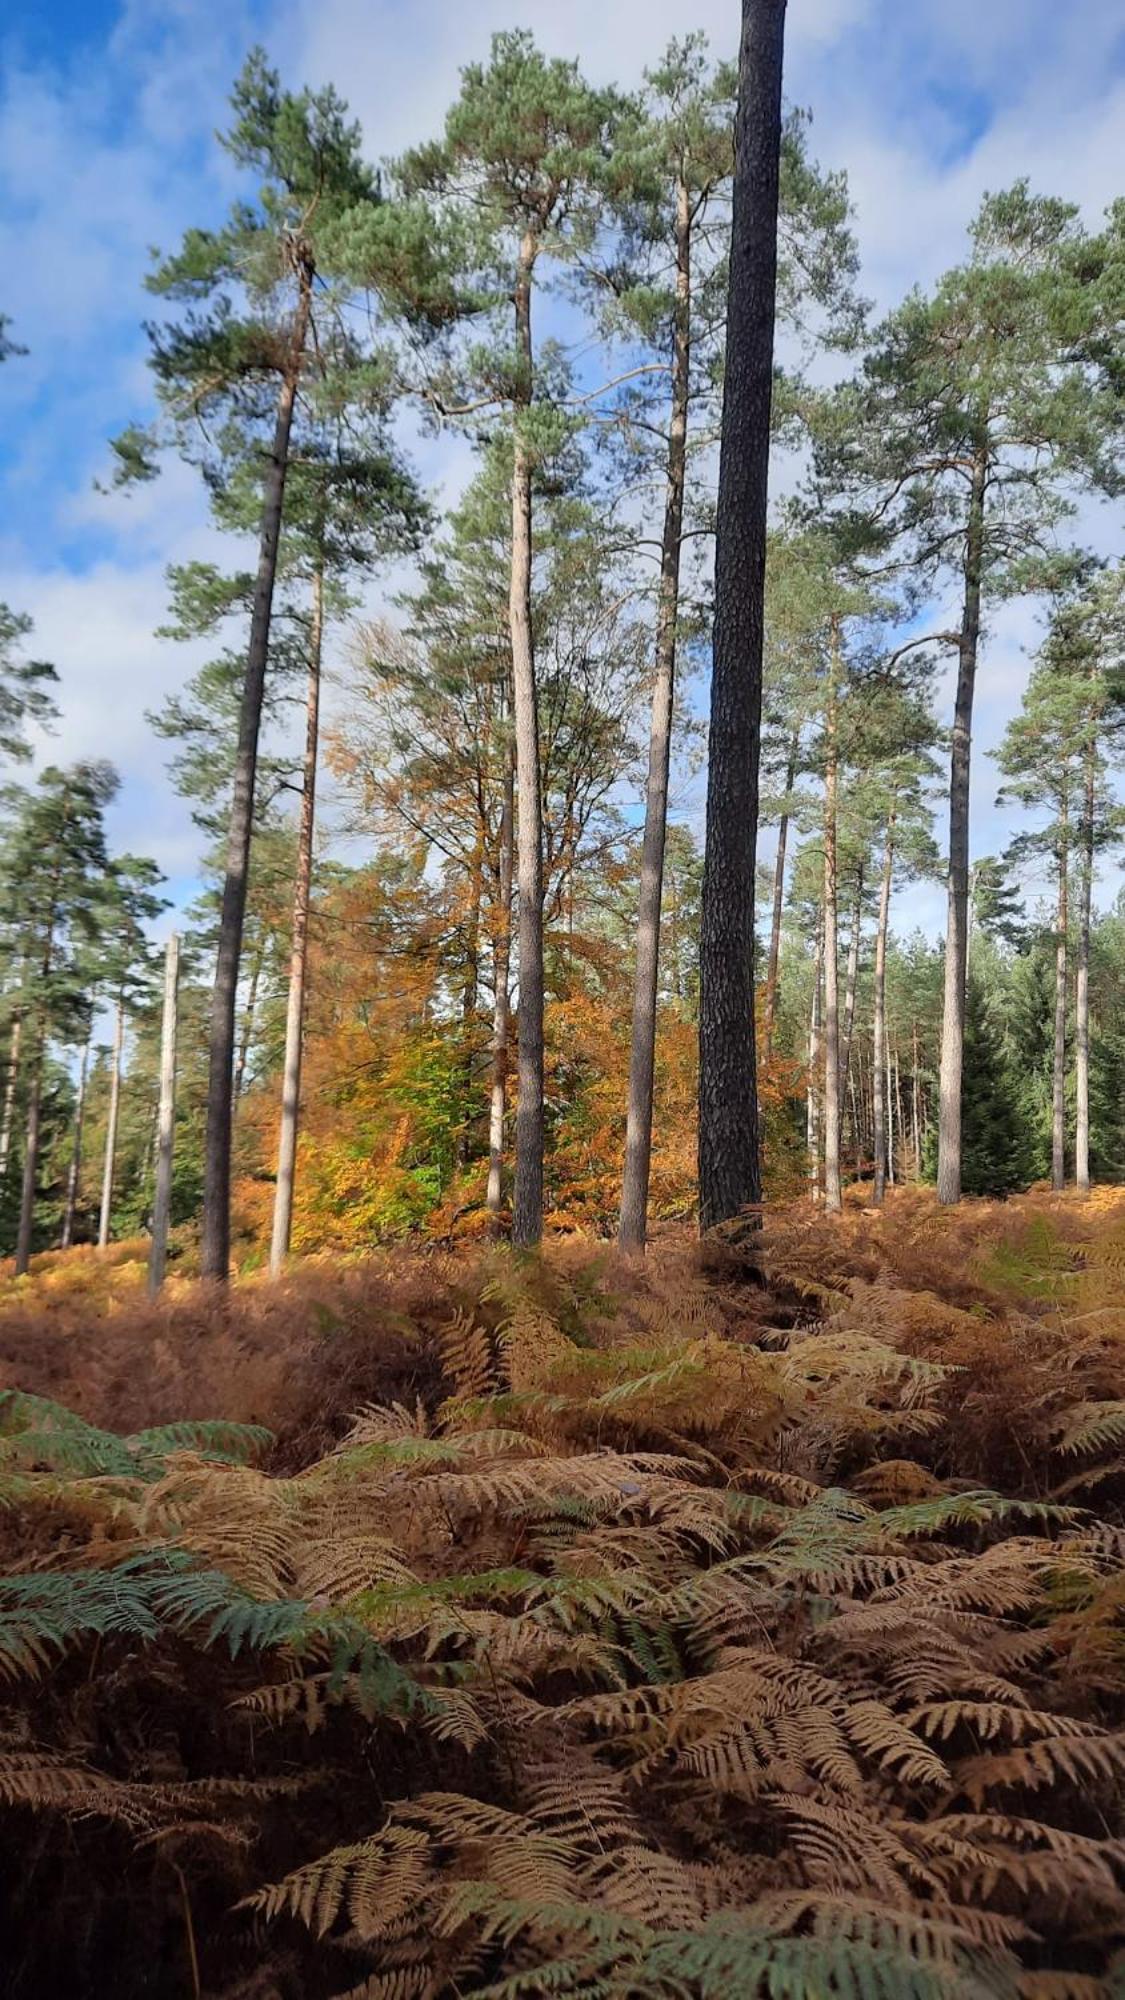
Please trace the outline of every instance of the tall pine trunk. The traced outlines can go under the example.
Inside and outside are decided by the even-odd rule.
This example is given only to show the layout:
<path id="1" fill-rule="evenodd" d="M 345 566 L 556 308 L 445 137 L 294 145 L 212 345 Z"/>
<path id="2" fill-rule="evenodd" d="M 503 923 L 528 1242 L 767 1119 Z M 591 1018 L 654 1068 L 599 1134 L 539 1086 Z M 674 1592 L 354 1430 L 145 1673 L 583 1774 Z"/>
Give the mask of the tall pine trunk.
<path id="1" fill-rule="evenodd" d="M 1052 1100 L 1052 1189 L 1061 1192 L 1065 1185 L 1065 1149 L 1066 1025 L 1068 986 L 1069 870 L 1069 817 L 1067 796 L 1064 788 L 1061 804 L 1057 853 L 1058 880 L 1057 885 L 1056 950 Z"/>
<path id="2" fill-rule="evenodd" d="M 785 0 L 743 0 L 721 442 L 716 522 L 715 597 L 705 844 L 700 941 L 699 1200 L 701 1230 L 709 1230 L 760 1204 L 761 1184 L 754 1005 L 754 930 L 767 502 L 776 289 L 778 193 Z"/>
<path id="3" fill-rule="evenodd" d="M 635 978 L 624 1166 L 619 1235 L 622 1250 L 635 1253 L 645 1249 L 651 1157 L 655 1048 L 661 914 L 674 691 L 690 378 L 690 304 L 691 220 L 689 190 L 682 180 L 676 190 L 675 240 L 676 258 L 671 403 L 659 598 L 644 829 L 641 856 Z"/>
<path id="4" fill-rule="evenodd" d="M 322 561 L 314 573 L 310 624 L 305 746 L 295 882 L 278 1157 L 270 1258 L 271 1275 L 279 1276 L 290 1248 L 298 1135 L 315 818 L 323 632 L 324 580 Z"/>
<path id="5" fill-rule="evenodd" d="M 231 1161 L 235 1020 L 252 835 L 257 758 L 292 420 L 310 318 L 313 272 L 306 260 L 299 269 L 299 290 L 288 363 L 279 392 L 272 449 L 267 465 L 259 539 L 259 550 L 234 773 L 211 1019 L 201 1247 L 202 1276 L 225 1282 L 229 1274 Z"/>
<path id="6" fill-rule="evenodd" d="M 72 1242 L 81 1171 L 83 1133 L 86 1105 L 90 1040 L 89 1035 L 82 1049 L 75 1114 L 72 1152 L 68 1175 L 60 1237 L 60 1248 L 69 1248 Z"/>
<path id="7" fill-rule="evenodd" d="M 814 948 L 812 993 L 808 1047 L 806 1125 L 808 1172 L 811 1199 L 815 1205 L 820 1199 L 820 1076 L 822 1067 L 821 1056 L 821 1003 L 823 940 L 821 919 L 818 912 Z"/>
<path id="8" fill-rule="evenodd" d="M 532 460 L 520 422 L 531 402 L 533 385 L 531 290 L 537 245 L 533 233 L 527 232 L 521 244 L 514 295 L 517 345 L 524 390 L 515 411 L 511 497 L 512 519 L 509 619 L 512 657 L 517 807 L 518 940 L 519 944 L 518 1080 L 512 1240 L 519 1247 L 535 1246 L 542 1234 L 544 1150 L 544 955 L 542 823 L 538 708 L 531 615 L 532 545 Z"/>
<path id="9" fill-rule="evenodd" d="M 260 929 L 255 940 L 250 968 L 250 976 L 232 1079 L 232 1113 L 236 1111 L 243 1092 L 257 1013 L 258 996 L 266 949 L 265 929 Z"/>
<path id="10" fill-rule="evenodd" d="M 1096 744 L 1092 735 L 1086 746 L 1084 765 L 1084 795 L 1077 951 L 1075 1036 L 1076 1116 L 1075 1172 L 1077 1188 L 1085 1193 L 1090 1187 L 1089 1045 L 1089 971 L 1095 823 L 1095 768 Z"/>
<path id="11" fill-rule="evenodd" d="M 974 454 L 965 545 L 963 603 L 951 754 L 948 901 L 941 1054 L 937 1193 L 940 1203 L 955 1204 L 961 1199 L 962 1077 L 968 960 L 969 849 L 969 799 L 972 716 L 979 642 L 985 506 L 988 464 L 987 447 L 982 443 Z"/>
<path id="12" fill-rule="evenodd" d="M 42 1075 L 46 1025 L 40 1024 L 31 1070 L 25 1137 L 25 1151 L 15 1258 L 15 1275 L 24 1275 L 29 1269 L 33 1238 L 35 1197 L 37 1186 L 41 1115 Z"/>
<path id="13" fill-rule="evenodd" d="M 862 862 L 857 870 L 856 890 L 851 915 L 851 926 L 845 980 L 845 990 L 840 1057 L 841 1099 L 849 1082 L 854 1031 L 862 918 L 863 870 Z"/>
<path id="14" fill-rule="evenodd" d="M 509 1058 L 510 1008 L 510 977 L 514 812 L 514 775 L 513 750 L 506 750 L 504 783 L 496 874 L 496 901 L 494 910 L 492 952 L 494 985 L 489 1118 L 489 1170 L 487 1188 L 487 1207 L 496 1230 L 503 1203 L 503 1168 Z"/>
<path id="15" fill-rule="evenodd" d="M 116 1010 L 114 1040 L 111 1060 L 110 1091 L 103 1166 L 103 1174 L 99 1224 L 98 1246 L 101 1251 L 108 1246 L 110 1234 L 120 1096 L 122 1054 L 124 1039 L 125 1010 L 123 993 L 119 993 Z"/>
<path id="16" fill-rule="evenodd" d="M 881 1205 L 885 1196 L 888 1152 L 884 1087 L 886 1026 L 886 963 L 894 858 L 895 811 L 893 805 L 888 820 L 885 843 L 875 946 L 874 971 L 872 1066 L 874 1182 L 873 1201 L 876 1206 Z"/>
<path id="17" fill-rule="evenodd" d="M 785 873 L 790 815 L 786 808 L 779 817 L 777 849 L 775 858 L 770 935 L 763 1012 L 763 1062 L 768 1063 L 771 1055 L 777 1004 L 781 931 L 783 914 Z M 790 740 L 786 769 L 786 801 L 791 795 L 795 781 L 800 732 L 794 731 Z"/>
<path id="18" fill-rule="evenodd" d="M 838 773 L 837 732 L 837 702 L 839 654 L 839 629 L 836 620 L 833 624 L 826 722 L 826 754 L 823 828 L 824 1015 L 825 1063 L 824 1121 L 825 1207 L 829 1213 L 839 1212 L 842 1205 L 840 1163 L 840 1079 L 838 931 L 837 806 Z"/>
<path id="19" fill-rule="evenodd" d="M 0 1183 L 6 1180 L 11 1151 L 11 1141 L 14 1124 L 15 1097 L 18 1082 L 24 1018 L 23 1009 L 18 1009 L 13 1016 L 6 1069 L 2 1116 L 0 1120 Z"/>
<path id="20" fill-rule="evenodd" d="M 161 1042 L 160 1081 L 157 1127 L 156 1172 L 148 1278 L 149 1294 L 155 1297 L 164 1281 L 171 1207 L 175 1112 L 175 1093 L 179 951 L 179 937 L 172 932 L 166 950 Z"/>

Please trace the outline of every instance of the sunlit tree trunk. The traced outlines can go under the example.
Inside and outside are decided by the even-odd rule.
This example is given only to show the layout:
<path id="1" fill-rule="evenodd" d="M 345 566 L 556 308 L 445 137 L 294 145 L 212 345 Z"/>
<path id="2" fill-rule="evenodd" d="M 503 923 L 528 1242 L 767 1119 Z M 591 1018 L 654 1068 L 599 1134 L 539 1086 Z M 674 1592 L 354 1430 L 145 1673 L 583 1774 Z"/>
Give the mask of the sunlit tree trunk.
<path id="1" fill-rule="evenodd" d="M 510 972 L 514 812 L 514 769 L 511 749 L 506 757 L 497 869 L 496 902 L 493 917 L 493 966 L 494 988 L 489 1121 L 489 1168 L 486 1204 L 496 1226 L 503 1204 L 503 1171 L 510 1028 Z"/>
<path id="2" fill-rule="evenodd" d="M 1094 845 L 1096 743 L 1091 739 L 1086 748 L 1085 759 L 1081 868 L 1079 888 L 1079 920 L 1077 946 L 1075 1042 L 1076 1092 L 1076 1136 L 1075 1159 L 1076 1181 L 1079 1190 L 1085 1192 L 1090 1187 L 1089 1050 L 1089 971 Z"/>
<path id="3" fill-rule="evenodd" d="M 770 1060 L 777 1005 L 780 949 L 784 899 L 784 888 L 790 813 L 785 809 L 779 819 L 777 848 L 775 860 L 770 936 L 767 961 L 767 972 L 763 1010 L 763 1055 L 766 1062 Z M 799 749 L 799 732 L 795 731 L 790 740 L 786 769 L 786 800 L 791 796 L 796 777 L 797 758 Z"/>
<path id="4" fill-rule="evenodd" d="M 87 1091 L 90 1040 L 88 1036 L 82 1050 L 75 1112 L 72 1154 L 69 1168 L 60 1237 L 60 1248 L 69 1248 L 72 1242 L 81 1171 L 82 1147 Z"/>
<path id="5" fill-rule="evenodd" d="M 511 494 L 512 524 L 509 613 L 512 660 L 517 808 L 518 939 L 519 943 L 518 1080 L 512 1241 L 525 1248 L 537 1243 L 542 1235 L 544 1151 L 544 959 L 542 825 L 538 708 L 531 616 L 532 546 L 532 465 L 529 445 L 521 426 L 532 392 L 531 285 L 537 245 L 534 235 L 527 231 L 521 245 L 514 294 L 517 349 L 524 387 L 515 413 Z"/>
<path id="6" fill-rule="evenodd" d="M 815 1205 L 820 1200 L 820 1076 L 822 1064 L 821 1001 L 823 934 L 821 923 L 818 917 L 814 950 L 812 994 L 808 1050 L 807 1083 L 807 1145 L 810 1194 Z"/>
<path id="7" fill-rule="evenodd" d="M 173 1154 L 174 1143 L 179 943 L 177 935 L 173 932 L 166 948 L 161 1047 L 156 1174 L 148 1278 L 149 1294 L 155 1296 L 164 1281 L 171 1210 Z"/>
<path id="8" fill-rule="evenodd" d="M 895 813 L 892 805 L 886 833 L 875 946 L 872 1063 L 874 1181 L 873 1200 L 876 1206 L 881 1205 L 885 1195 L 888 1161 L 887 1110 L 884 1096 L 886 1021 L 886 957 L 893 872 Z"/>
<path id="9" fill-rule="evenodd" d="M 266 463 L 258 557 L 235 764 L 211 1020 L 200 1269 L 204 1277 L 225 1281 L 229 1275 L 231 1163 L 234 1091 L 233 1073 L 236 1011 L 252 837 L 257 760 L 292 421 L 310 319 L 313 272 L 303 263 L 288 363 L 279 391 L 272 448 Z"/>
<path id="10" fill-rule="evenodd" d="M 324 609 L 324 568 L 319 565 L 314 575 L 309 640 L 305 746 L 295 882 L 277 1171 L 269 1267 L 274 1278 L 280 1275 L 290 1248 L 298 1137 L 314 841 Z"/>
<path id="11" fill-rule="evenodd" d="M 108 1246 L 110 1234 L 120 1096 L 122 1053 L 123 1049 L 125 1016 L 124 995 L 119 993 L 116 1010 L 114 1040 L 111 1061 L 109 1103 L 103 1167 L 103 1174 L 99 1224 L 98 1246 L 101 1251 Z"/>
<path id="12" fill-rule="evenodd" d="M 2 1117 L 0 1121 L 0 1183 L 6 1180 L 11 1150 L 11 1141 L 14 1124 L 15 1096 L 18 1082 L 24 1015 L 21 1008 L 13 1016 L 9 1045 L 5 1082 Z"/>
<path id="13" fill-rule="evenodd" d="M 1064 787 L 1061 801 L 1057 855 L 1058 881 L 1057 890 L 1056 953 L 1052 1106 L 1052 1189 L 1060 1192 L 1065 1184 L 1065 1141 L 1066 1021 L 1068 984 L 1069 870 L 1069 815 L 1067 794 Z"/>
<path id="14" fill-rule="evenodd" d="M 823 889 L 825 1074 L 824 1109 L 825 1208 L 830 1213 L 841 1209 L 840 1144 L 840 1057 L 838 992 L 837 771 L 837 706 L 839 643 L 838 622 L 833 622 L 830 674 L 826 718 L 826 754 L 824 808 L 824 885 Z"/>
<path id="15" fill-rule="evenodd" d="M 660 932 L 674 690 L 690 378 L 690 197 L 683 181 L 677 185 L 675 228 L 676 263 L 671 404 L 644 831 L 641 855 L 634 1000 L 619 1241 L 625 1252 L 638 1253 L 645 1248 L 650 1173 Z"/>
<path id="16" fill-rule="evenodd" d="M 985 506 L 988 462 L 986 447 L 980 446 L 973 459 L 964 566 L 964 590 L 951 754 L 948 904 L 942 1027 L 937 1195 L 940 1202 L 955 1205 L 961 1198 L 962 1073 L 968 960 L 969 849 L 969 799 L 972 716 L 979 642 Z"/>

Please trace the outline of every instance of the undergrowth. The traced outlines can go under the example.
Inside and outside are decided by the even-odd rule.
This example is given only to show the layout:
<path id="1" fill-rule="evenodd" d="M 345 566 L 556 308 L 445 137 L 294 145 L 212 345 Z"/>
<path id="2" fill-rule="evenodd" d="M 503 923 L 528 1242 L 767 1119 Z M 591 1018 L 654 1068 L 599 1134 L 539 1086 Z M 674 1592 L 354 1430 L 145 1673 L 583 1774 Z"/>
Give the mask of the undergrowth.
<path id="1" fill-rule="evenodd" d="M 904 1193 L 879 1217 L 853 1206 L 838 1222 L 793 1207 L 728 1263 L 668 1245 L 642 1274 L 577 1244 L 534 1264 L 423 1259 L 302 1270 L 286 1287 L 190 1288 L 155 1309 L 127 1300 L 86 1326 L 69 1307 L 44 1328 L 28 1300 L 0 1318 L 0 1811 L 7 1994 L 200 1995 L 210 2000 L 451 2000 L 470 1995 L 728 2000 L 728 1996 L 1085 2000 L 1123 1989 L 1125 1698 L 1125 1197 L 938 1208 Z"/>

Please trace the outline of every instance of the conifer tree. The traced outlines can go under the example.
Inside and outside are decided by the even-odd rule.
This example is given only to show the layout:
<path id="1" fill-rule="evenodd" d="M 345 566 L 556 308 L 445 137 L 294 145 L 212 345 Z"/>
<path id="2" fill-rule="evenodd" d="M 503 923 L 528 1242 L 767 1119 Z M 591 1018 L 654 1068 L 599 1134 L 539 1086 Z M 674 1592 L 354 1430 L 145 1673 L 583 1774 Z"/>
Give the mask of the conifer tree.
<path id="1" fill-rule="evenodd" d="M 166 905 L 155 891 L 161 879 L 157 866 L 146 858 L 127 855 L 113 860 L 106 868 L 99 895 L 98 983 L 114 1008 L 114 1037 L 110 1062 L 109 1095 L 98 1234 L 98 1248 L 106 1249 L 111 1232 L 123 1052 L 127 1020 L 140 1006 L 152 1002 L 155 957 L 145 929 Z"/>
<path id="2" fill-rule="evenodd" d="M 705 850 L 700 949 L 699 1201 L 701 1229 L 708 1230 L 759 1204 L 761 1196 L 753 979 L 754 913 L 767 498 L 776 285 L 784 0 L 743 0 L 738 91 L 722 430 L 716 524 L 715 602 Z"/>
<path id="3" fill-rule="evenodd" d="M 316 321 L 332 308 L 316 291 L 322 273 L 321 240 L 348 207 L 376 196 L 375 182 L 359 155 L 359 138 L 334 91 L 287 93 L 259 50 L 248 59 L 232 95 L 235 121 L 222 142 L 237 166 L 260 177 L 256 200 L 238 202 L 222 229 L 190 229 L 179 252 L 157 265 L 148 282 L 156 296 L 189 302 L 192 309 L 185 322 L 151 327 L 152 364 L 161 403 L 178 445 L 190 456 L 200 456 L 202 438 L 217 437 L 220 457 L 233 418 L 240 451 L 247 431 L 259 435 L 263 452 L 258 560 L 241 698 L 213 1001 L 201 1269 L 208 1278 L 226 1279 L 229 1267 L 232 1103 L 236 1005 L 253 820 L 256 768 L 280 536 L 295 406 L 316 349 Z M 116 446 L 123 477 L 150 474 L 152 440 L 132 430 Z"/>

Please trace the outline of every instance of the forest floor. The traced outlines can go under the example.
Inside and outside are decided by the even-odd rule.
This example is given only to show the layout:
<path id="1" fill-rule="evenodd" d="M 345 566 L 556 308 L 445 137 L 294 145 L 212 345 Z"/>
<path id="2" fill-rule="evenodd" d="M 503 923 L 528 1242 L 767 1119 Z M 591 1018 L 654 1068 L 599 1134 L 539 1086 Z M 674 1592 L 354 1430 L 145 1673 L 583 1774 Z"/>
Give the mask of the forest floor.
<path id="1" fill-rule="evenodd" d="M 854 1191 L 843 1218 L 779 1209 L 749 1249 L 705 1255 L 681 1234 L 658 1239 L 643 1270 L 594 1243 L 560 1240 L 541 1259 L 417 1250 L 301 1263 L 281 1286 L 250 1276 L 224 1293 L 178 1278 L 150 1304 L 139 1245 L 43 1256 L 23 1281 L 0 1276 L 0 1895 L 6 1995 L 129 2000 L 455 2000 L 468 1995 L 924 2000 L 1090 2000 L 1125 1989 L 1125 1190 L 939 1209 L 927 1193 L 899 1190 L 877 1214 Z"/>

